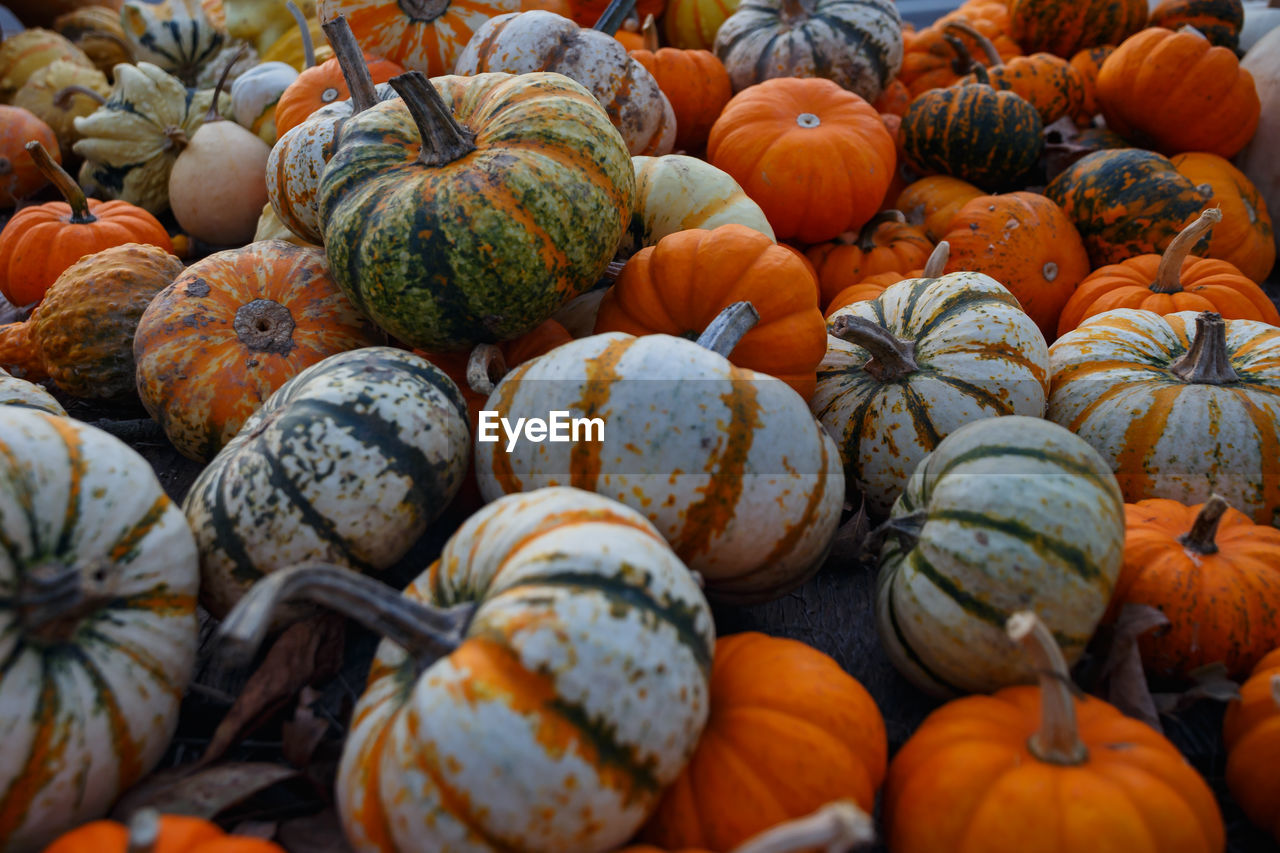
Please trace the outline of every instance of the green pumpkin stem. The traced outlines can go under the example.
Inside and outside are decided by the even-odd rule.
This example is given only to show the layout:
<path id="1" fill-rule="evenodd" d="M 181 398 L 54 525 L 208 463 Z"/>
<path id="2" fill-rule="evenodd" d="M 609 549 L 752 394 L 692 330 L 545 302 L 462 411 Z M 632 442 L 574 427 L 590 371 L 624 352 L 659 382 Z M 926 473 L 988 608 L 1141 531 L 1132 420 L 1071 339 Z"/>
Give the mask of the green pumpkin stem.
<path id="1" fill-rule="evenodd" d="M 717 315 L 696 340 L 697 344 L 724 357 L 728 358 L 741 339 L 759 322 L 760 314 L 750 302 L 743 301 L 730 304 Z"/>
<path id="2" fill-rule="evenodd" d="M 950 246 L 948 241 L 943 240 L 936 245 L 926 262 L 923 271 L 923 278 L 937 278 L 943 275 L 949 259 Z"/>
<path id="3" fill-rule="evenodd" d="M 1203 312 L 1195 317 L 1195 338 L 1187 352 L 1170 366 L 1170 372 L 1186 383 L 1197 384 L 1223 385 L 1239 381 L 1239 377 L 1231 365 L 1226 343 L 1225 322 L 1219 313 Z"/>
<path id="4" fill-rule="evenodd" d="M 1221 496 L 1214 494 L 1203 505 L 1194 520 L 1191 528 L 1187 533 L 1178 538 L 1179 543 L 1189 550 L 1201 555 L 1209 555 L 1219 551 L 1215 539 L 1220 522 L 1229 505 Z"/>
<path id="5" fill-rule="evenodd" d="M 494 391 L 496 384 L 508 371 L 504 357 L 499 347 L 493 344 L 481 343 L 474 348 L 469 356 L 466 368 L 466 380 L 470 389 L 478 394 L 489 395 Z"/>
<path id="6" fill-rule="evenodd" d="M 69 220 L 70 224 L 85 224 L 97 221 L 97 217 L 90 212 L 87 198 L 83 190 L 78 184 L 52 157 L 39 141 L 32 140 L 24 146 L 40 171 L 58 190 L 71 208 L 72 214 Z"/>
<path id="7" fill-rule="evenodd" d="M 611 0 L 591 29 L 614 36 L 626 18 L 632 14 L 635 8 L 636 0 Z"/>
<path id="8" fill-rule="evenodd" d="M 875 839 L 874 820 L 850 800 L 838 800 L 827 804 L 807 816 L 783 822 L 751 838 L 734 849 L 730 853 L 797 853 L 805 850 L 846 851 L 854 847 L 873 843 Z"/>
<path id="9" fill-rule="evenodd" d="M 377 93 L 366 63 L 363 52 L 350 27 L 345 15 L 339 15 L 321 25 L 336 58 L 349 91 L 353 109 L 357 113 L 362 112 L 377 103 Z"/>
<path id="10" fill-rule="evenodd" d="M 126 853 L 153 853 L 159 841 L 160 831 L 160 815 L 156 809 L 147 807 L 140 809 L 132 814 L 127 823 L 127 842 Z"/>
<path id="11" fill-rule="evenodd" d="M 949 32 L 959 32 L 968 36 L 975 41 L 986 58 L 988 67 L 993 68 L 1003 65 L 1003 61 L 993 42 L 966 21 L 953 21 L 947 23 L 943 29 Z M 976 66 L 982 63 L 975 63 Z"/>
<path id="12" fill-rule="evenodd" d="M 1203 211 L 1198 218 L 1180 231 L 1169 243 L 1162 256 L 1157 269 L 1156 280 L 1148 287 L 1152 292 L 1166 294 L 1180 293 L 1183 289 L 1180 278 L 1182 266 L 1196 244 L 1218 223 L 1222 221 L 1222 212 L 1217 208 L 1210 208 Z"/>
<path id="13" fill-rule="evenodd" d="M 898 210 L 890 209 L 878 213 L 862 227 L 859 233 L 857 245 L 864 252 L 872 251 L 876 246 L 875 238 L 876 232 L 880 225 L 892 222 L 903 224 L 908 223 L 905 214 Z"/>
<path id="14" fill-rule="evenodd" d="M 861 347 L 871 354 L 871 358 L 862 365 L 863 370 L 881 382 L 891 382 L 920 370 L 915 358 L 915 342 L 898 338 L 876 322 L 852 314 L 838 313 L 830 322 L 828 329 L 830 335 Z"/>
<path id="15" fill-rule="evenodd" d="M 1066 662 L 1051 632 L 1034 611 L 1020 611 L 1010 616 L 1006 623 L 1006 631 L 1011 640 L 1018 644 L 1031 660 L 1033 667 L 1039 674 L 1041 713 L 1040 729 L 1028 740 L 1028 747 L 1033 756 L 1044 762 L 1060 765 L 1078 765 L 1088 761 L 1088 749 L 1080 739 L 1070 675 Z"/>
<path id="16" fill-rule="evenodd" d="M 425 166 L 442 166 L 461 158 L 475 149 L 473 132 L 459 124 L 435 87 L 425 75 L 418 71 L 410 71 L 390 79 L 389 83 L 404 101 L 419 130 L 422 141 L 422 145 L 418 160 Z"/>
<path id="17" fill-rule="evenodd" d="M 271 628 L 274 614 L 283 605 L 307 602 L 333 610 L 401 646 L 424 667 L 455 649 L 461 642 L 475 605 L 470 603 L 447 609 L 434 607 L 407 598 L 386 584 L 342 566 L 317 562 L 311 562 L 272 572 L 256 582 L 232 609 L 217 629 L 223 659 L 229 666 L 243 666 L 250 661 Z"/>
<path id="18" fill-rule="evenodd" d="M 100 106 L 105 105 L 107 100 L 103 95 L 85 86 L 77 84 L 73 84 L 61 88 L 54 96 L 52 102 L 55 107 L 65 110 L 69 108 L 72 95 L 82 95 L 88 97 Z"/>
<path id="19" fill-rule="evenodd" d="M 292 0 L 286 0 L 286 7 L 295 21 L 299 29 L 304 53 L 304 69 L 314 67 L 315 63 L 315 51 L 309 24 L 304 14 Z"/>

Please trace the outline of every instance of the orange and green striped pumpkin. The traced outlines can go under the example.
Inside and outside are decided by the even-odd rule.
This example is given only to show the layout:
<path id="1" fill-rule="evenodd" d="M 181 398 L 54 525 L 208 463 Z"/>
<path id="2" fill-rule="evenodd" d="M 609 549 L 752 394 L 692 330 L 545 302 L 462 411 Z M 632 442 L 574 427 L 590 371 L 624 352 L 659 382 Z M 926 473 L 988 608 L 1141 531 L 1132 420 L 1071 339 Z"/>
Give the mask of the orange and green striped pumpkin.
<path id="1" fill-rule="evenodd" d="M 1202 34 L 1210 43 L 1233 51 L 1237 50 L 1240 32 L 1244 25 L 1245 11 L 1242 0 L 1164 0 L 1150 12 L 1147 25 L 1176 31 L 1185 26 L 1193 27 Z"/>
<path id="2" fill-rule="evenodd" d="M 0 670 L 0 705 L 4 710 L 4 760 L 0 765 L 0 850 L 37 851 L 70 826 L 104 816 L 119 795 L 147 774 L 161 758 L 178 721 L 179 703 L 193 672 L 197 640 L 196 595 L 198 580 L 196 544 L 182 514 L 166 495 L 147 460 L 117 438 L 79 421 L 19 406 L 0 406 L 0 582 L 6 591 L 0 602 L 0 630 L 7 646 Z"/>
<path id="3" fill-rule="evenodd" d="M 1116 45 L 1145 26 L 1148 15 L 1148 0 L 1010 0 L 1011 35 L 1026 53 L 1047 52 L 1068 59 L 1080 50 L 1106 44 Z"/>

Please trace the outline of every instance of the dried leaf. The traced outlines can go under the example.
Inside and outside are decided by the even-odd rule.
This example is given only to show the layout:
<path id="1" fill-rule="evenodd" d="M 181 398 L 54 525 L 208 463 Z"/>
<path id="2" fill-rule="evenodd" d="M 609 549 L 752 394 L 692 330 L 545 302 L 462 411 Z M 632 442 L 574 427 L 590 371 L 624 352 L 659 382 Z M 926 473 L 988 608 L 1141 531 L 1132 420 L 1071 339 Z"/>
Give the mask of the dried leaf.
<path id="1" fill-rule="evenodd" d="M 1099 689 L 1102 697 L 1127 715 L 1146 722 L 1158 731 L 1163 732 L 1157 708 L 1150 692 L 1138 645 L 1139 638 L 1149 632 L 1169 625 L 1169 620 L 1161 611 L 1148 605 L 1125 604 L 1113 627 L 1111 640 L 1102 670 Z"/>
<path id="2" fill-rule="evenodd" d="M 329 721 L 316 715 L 312 707 L 320 697 L 319 692 L 309 687 L 303 687 L 299 694 L 298 704 L 292 720 L 282 724 L 282 750 L 285 760 L 298 768 L 306 768 L 320 743 L 329 729 Z"/>
<path id="3" fill-rule="evenodd" d="M 1202 699 L 1224 702 L 1240 699 L 1240 685 L 1229 677 L 1225 665 L 1221 661 L 1196 668 L 1188 674 L 1191 684 L 1185 691 L 1155 694 L 1152 699 L 1161 714 L 1172 714 L 1182 710 Z"/>
<path id="4" fill-rule="evenodd" d="M 155 773 L 127 792 L 117 803 L 112 812 L 112 819 L 125 822 L 138 809 L 152 807 L 163 813 L 190 815 L 210 820 L 271 786 L 300 775 L 296 769 L 279 764 L 260 762 L 231 762 L 210 766 L 189 764 Z"/>
<path id="5" fill-rule="evenodd" d="M 833 539 L 828 559 L 834 559 L 842 564 L 865 561 L 870 530 L 870 524 L 866 509 L 865 501 L 862 501 L 855 512 L 839 527 Z"/>
<path id="6" fill-rule="evenodd" d="M 281 824 L 275 840 L 290 853 L 351 853 L 351 849 L 346 840 L 339 821 L 332 808 L 315 814 L 290 820 Z"/>

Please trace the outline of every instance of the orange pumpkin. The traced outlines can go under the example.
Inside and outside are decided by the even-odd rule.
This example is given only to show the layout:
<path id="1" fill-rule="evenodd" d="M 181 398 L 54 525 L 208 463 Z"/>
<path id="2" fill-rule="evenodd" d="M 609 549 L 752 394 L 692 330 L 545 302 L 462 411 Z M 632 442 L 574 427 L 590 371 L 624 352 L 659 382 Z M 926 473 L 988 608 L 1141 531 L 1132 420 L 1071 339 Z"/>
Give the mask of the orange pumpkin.
<path id="1" fill-rule="evenodd" d="M 641 840 L 667 850 L 692 847 L 726 851 L 780 822 L 805 815 L 833 799 L 848 799 L 869 811 L 884 777 L 888 743 L 883 719 L 871 695 L 830 657 L 797 641 L 750 632 L 718 638 L 712 662 L 709 717 L 693 756 L 640 833 Z"/>
<path id="2" fill-rule="evenodd" d="M 109 820 L 92 821 L 63 834 L 44 849 L 43 853 L 133 853 L 140 850 L 149 853 L 285 853 L 284 848 L 268 840 L 226 834 L 215 824 L 202 818 L 179 815 L 156 815 L 153 811 L 135 813 L 128 826 Z"/>
<path id="3" fill-rule="evenodd" d="M 838 293 L 871 275 L 886 272 L 903 272 L 923 266 L 935 246 L 920 229 L 907 223 L 904 215 L 899 210 L 890 210 L 877 215 L 858 232 L 848 232 L 831 241 L 812 246 L 805 253 L 816 269 L 820 290 L 820 304 L 825 307 Z"/>
<path id="4" fill-rule="evenodd" d="M 1185 26 L 1193 27 L 1214 44 L 1235 51 L 1239 44 L 1239 36 L 1245 20 L 1245 10 L 1242 0 L 1163 0 L 1151 11 L 1147 26 L 1178 30 Z"/>
<path id="5" fill-rule="evenodd" d="M 314 112 L 327 104 L 351 98 L 350 90 L 336 56 L 314 66 L 306 69 L 284 90 L 276 104 L 274 116 L 277 138 L 283 137 L 286 132 L 300 124 Z M 393 76 L 403 73 L 405 69 L 396 63 L 365 53 L 363 57 L 373 84 L 388 82 Z"/>
<path id="6" fill-rule="evenodd" d="M 1087 318 L 1117 308 L 1135 308 L 1167 314 L 1183 311 L 1213 311 L 1228 319 L 1245 319 L 1280 325 L 1280 313 L 1261 288 L 1227 261 L 1190 257 L 1191 249 L 1223 216 L 1216 208 L 1211 208 L 1179 233 L 1162 255 L 1145 254 L 1097 269 L 1083 280 L 1062 309 L 1058 325 L 1059 336 L 1076 328 Z"/>
<path id="7" fill-rule="evenodd" d="M 823 78 L 775 78 L 742 90 L 729 101 L 710 131 L 706 159 L 732 176 L 765 213 L 779 240 L 794 238 L 805 243 L 820 242 L 861 227 L 877 213 L 897 167 L 894 141 L 878 114 L 864 99 Z"/>
<path id="8" fill-rule="evenodd" d="M 906 279 L 923 278 L 937 278 L 941 276 L 949 258 L 950 247 L 946 241 L 941 241 L 933 250 L 923 268 L 900 272 L 887 272 L 872 274 L 861 281 L 839 292 L 826 306 L 825 316 L 828 321 L 839 309 L 856 302 L 878 299 L 888 287 Z"/>
<path id="9" fill-rule="evenodd" d="M 1159 608 L 1171 622 L 1167 630 L 1145 634 L 1140 641 L 1141 655 L 1147 674 L 1162 678 L 1179 678 L 1204 665 L 1223 662 L 1232 678 L 1245 674 L 1270 650 L 1280 645 L 1280 540 L 1280 529 L 1258 524 L 1215 494 L 1207 503 L 1190 506 L 1168 499 L 1150 499 L 1127 505 L 1124 562 L 1106 618 L 1111 620 L 1128 602 Z"/>
<path id="10" fill-rule="evenodd" d="M 952 220 L 962 207 L 974 198 L 986 195 L 981 189 L 961 179 L 943 175 L 922 178 L 908 185 L 897 197 L 894 207 L 903 212 L 911 223 L 922 226 L 927 239 L 936 242 L 942 240 L 951 229 Z"/>
<path id="11" fill-rule="evenodd" d="M 695 153 L 703 151 L 712 126 L 733 95 L 732 83 L 723 63 L 710 51 L 658 47 L 656 29 L 651 18 L 645 24 L 643 48 L 630 51 L 630 55 L 650 72 L 669 101 L 676 118 L 675 150 Z"/>
<path id="12" fill-rule="evenodd" d="M 914 33 L 904 31 L 904 53 L 902 65 L 897 77 L 907 88 L 912 99 L 931 89 L 951 86 L 973 70 L 973 66 L 986 57 L 977 42 L 966 32 L 941 22 Z M 990 40 L 999 56 L 1005 61 L 1022 54 L 1021 49 L 994 21 L 979 19 L 968 22 L 972 29 Z"/>
<path id="13" fill-rule="evenodd" d="M 818 306 L 818 292 L 813 276 L 793 253 L 752 228 L 731 223 L 712 230 L 694 229 L 672 233 L 651 247 L 643 248 L 628 260 L 615 284 L 602 298 L 594 333 L 621 332 L 634 335 L 667 334 L 693 340 L 726 306 L 743 301 L 753 303 L 761 319 L 741 340 L 727 358 L 736 365 L 778 377 L 808 400 L 816 386 L 816 369 L 826 350 L 826 327 Z"/>
<path id="14" fill-rule="evenodd" d="M 1222 818 L 1212 791 L 1172 743 L 1150 726 L 1093 697 L 1075 697 L 1066 663 L 1050 632 L 1035 614 L 1026 610 L 1009 618 L 1009 636 L 1027 649 L 1041 675 L 1039 686 L 1011 686 L 990 695 L 969 696 L 950 702 L 931 714 L 897 753 L 888 774 L 882 806 L 887 845 L 895 853 L 1023 853 L 1030 850 L 1052 850 L 1061 853 L 1132 850 L 1221 853 L 1226 843 Z"/>
<path id="15" fill-rule="evenodd" d="M 1177 155 L 1171 158 L 1174 167 L 1211 198 L 1211 202 L 1222 209 L 1223 219 L 1212 231 L 1206 256 L 1230 262 L 1253 281 L 1262 284 L 1270 274 L 1276 258 L 1276 246 L 1273 236 L 1273 223 L 1264 198 L 1246 176 L 1227 160 L 1215 154 L 1191 152 Z"/>
<path id="16" fill-rule="evenodd" d="M 957 213 L 945 238 L 950 245 L 950 258 L 945 271 L 977 271 L 996 279 L 1008 288 L 1050 341 L 1054 340 L 1061 311 L 1077 286 L 1090 272 L 1088 254 L 1074 224 L 1053 201 L 1037 193 L 1020 191 L 996 196 L 982 196 L 972 199 Z"/>
<path id="17" fill-rule="evenodd" d="M 49 379 L 49 374 L 45 367 L 38 347 L 32 339 L 34 313 L 27 321 L 0 325 L 0 368 L 15 377 L 34 382 Z"/>
<path id="18" fill-rule="evenodd" d="M 571 0 L 570 4 L 573 11 L 572 17 L 581 27 L 593 27 L 599 20 L 609 5 L 609 0 Z M 661 18 L 666 6 L 666 0 L 637 0 L 633 13 L 636 19 L 642 21 L 651 15 L 656 20 Z"/>
<path id="19" fill-rule="evenodd" d="M 905 114 L 911 100 L 911 94 L 907 87 L 900 78 L 894 78 L 882 91 L 880 96 L 873 104 L 874 108 L 883 115 L 888 114 L 896 115 L 900 117 Z"/>
<path id="20" fill-rule="evenodd" d="M 1103 63 L 1115 49 L 1115 45 L 1100 45 L 1081 50 L 1071 57 L 1070 64 L 1075 71 L 1082 85 L 1082 97 L 1078 108 L 1072 116 L 1077 125 L 1088 126 L 1092 124 L 1093 119 L 1099 112 L 1097 97 L 1097 78 Z"/>
<path id="21" fill-rule="evenodd" d="M 1067 60 L 1046 52 L 1040 52 L 1003 60 L 989 40 L 974 31 L 974 35 L 987 58 L 987 75 L 991 85 L 998 90 L 1013 91 L 1031 103 L 1039 111 L 1043 124 L 1048 125 L 1065 115 L 1073 115 L 1080 110 L 1085 96 L 1084 85 L 1078 73 Z M 976 75 L 969 75 L 956 82 L 960 83 L 977 82 Z"/>
<path id="22" fill-rule="evenodd" d="M 1269 832 L 1280 842 L 1280 775 L 1275 772 L 1280 763 L 1280 647 L 1262 658 L 1240 689 L 1240 699 L 1229 705 L 1224 718 L 1223 735 L 1228 755 L 1225 773 L 1228 791 L 1253 823 Z"/>
<path id="23" fill-rule="evenodd" d="M 1240 151 L 1257 130 L 1261 106 L 1252 76 L 1230 49 L 1215 46 L 1202 36 L 1191 31 L 1175 32 L 1158 27 L 1146 28 L 1122 42 L 1105 60 L 1097 76 L 1096 97 L 1108 127 L 1139 146 L 1169 155 L 1189 151 L 1212 152 L 1228 158 Z"/>
<path id="24" fill-rule="evenodd" d="M 66 268 L 83 256 L 107 248 L 132 242 L 154 245 L 172 253 L 172 244 L 165 229 L 154 216 L 140 207 L 121 200 L 104 202 L 86 198 L 79 186 L 58 164 L 55 158 L 38 142 L 33 141 L 26 146 L 30 157 L 63 194 L 66 202 L 50 202 L 18 211 L 0 233 L 0 293 L 14 305 L 23 306 L 38 302 L 49 287 Z"/>
<path id="25" fill-rule="evenodd" d="M 51 157 L 57 162 L 61 163 L 61 154 L 55 133 L 46 123 L 25 108 L 0 104 L 0 209 L 13 207 L 48 183 L 49 177 L 22 151 L 29 141 L 35 140 L 52 152 Z"/>

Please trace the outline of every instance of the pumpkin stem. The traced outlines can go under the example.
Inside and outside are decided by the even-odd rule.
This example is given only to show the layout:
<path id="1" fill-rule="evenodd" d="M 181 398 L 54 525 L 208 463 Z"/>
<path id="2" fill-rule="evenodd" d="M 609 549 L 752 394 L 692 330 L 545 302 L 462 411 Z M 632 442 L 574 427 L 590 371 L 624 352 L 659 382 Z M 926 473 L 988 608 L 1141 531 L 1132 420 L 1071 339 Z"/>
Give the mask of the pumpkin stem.
<path id="1" fill-rule="evenodd" d="M 919 367 L 915 359 L 915 342 L 897 338 L 879 324 L 865 318 L 841 313 L 832 319 L 828 331 L 832 336 L 859 346 L 871 354 L 871 358 L 862 365 L 862 369 L 879 381 L 890 382 L 917 371 Z"/>
<path id="2" fill-rule="evenodd" d="M 698 345 L 727 358 L 745 335 L 759 323 L 760 316 L 754 306 L 748 301 L 741 301 L 729 305 L 718 314 L 696 340 Z"/>
<path id="3" fill-rule="evenodd" d="M 127 823 L 127 842 L 126 853 L 153 853 L 159 841 L 160 829 L 160 814 L 155 808 L 142 808 L 132 814 Z"/>
<path id="4" fill-rule="evenodd" d="M 807 816 L 783 822 L 753 837 L 731 851 L 731 853 L 797 853 L 804 850 L 818 849 L 827 853 L 843 853 L 853 847 L 875 842 L 874 821 L 851 800 L 838 800 L 827 804 Z"/>
<path id="5" fill-rule="evenodd" d="M 14 599 L 19 622 L 27 639 L 53 643 L 66 642 L 85 616 L 101 606 L 102 602 L 115 594 L 116 574 L 101 561 L 91 561 L 79 566 L 69 566 L 53 560 L 31 567 L 26 573 Z"/>
<path id="6" fill-rule="evenodd" d="M 466 380 L 470 389 L 478 394 L 489 395 L 494 391 L 496 384 L 507 373 L 508 368 L 500 348 L 494 344 L 482 343 L 476 345 L 469 356 L 466 369 Z"/>
<path id="7" fill-rule="evenodd" d="M 39 141 L 33 139 L 24 146 L 42 175 L 55 186 L 71 208 L 72 213 L 69 222 L 73 224 L 86 224 L 98 220 L 89 210 L 88 200 L 83 190 L 78 184 L 51 156 Z"/>
<path id="8" fill-rule="evenodd" d="M 1276 675 L 1273 675 L 1270 684 L 1272 698 L 1278 709 L 1280 709 L 1280 674 Z"/>
<path id="9" fill-rule="evenodd" d="M 625 19 L 634 12 L 636 0 L 610 0 L 610 2 L 592 28 L 593 29 L 611 36 L 615 35 Z"/>
<path id="10" fill-rule="evenodd" d="M 459 124 L 435 87 L 425 75 L 418 71 L 410 71 L 390 79 L 389 83 L 403 99 L 419 130 L 423 142 L 418 160 L 426 166 L 441 166 L 455 161 L 475 150 L 474 133 Z"/>
<path id="11" fill-rule="evenodd" d="M 308 20 L 292 0 L 286 0 L 285 5 L 299 28 L 304 54 L 304 70 L 315 66 L 315 51 Z"/>
<path id="12" fill-rule="evenodd" d="M 1170 372 L 1187 383 L 1221 385 L 1238 381 L 1239 377 L 1232 367 L 1226 345 L 1225 322 L 1219 313 L 1203 312 L 1196 316 L 1195 338 L 1187 352 L 1170 366 Z"/>
<path id="13" fill-rule="evenodd" d="M 224 660 L 232 666 L 242 666 L 248 663 L 261 645 L 272 624 L 274 613 L 283 605 L 308 602 L 331 609 L 401 646 L 423 666 L 447 654 L 460 644 L 476 604 L 469 603 L 446 609 L 432 606 L 404 597 L 392 587 L 342 566 L 318 562 L 308 562 L 271 573 L 256 582 L 234 606 L 216 630 Z"/>
<path id="14" fill-rule="evenodd" d="M 377 103 L 376 90 L 364 58 L 363 52 L 350 27 L 345 15 L 339 15 L 322 23 L 322 28 L 332 48 L 349 91 L 354 112 L 360 113 Z"/>
<path id="15" fill-rule="evenodd" d="M 864 252 L 868 252 L 876 248 L 875 233 L 880 225 L 892 222 L 907 224 L 906 215 L 898 210 L 890 209 L 878 213 L 864 225 L 859 234 L 858 247 Z"/>
<path id="16" fill-rule="evenodd" d="M 223 120 L 218 110 L 218 104 L 231 70 L 245 55 L 247 48 L 247 44 L 241 44 L 222 71 L 213 92 L 213 95 L 209 109 L 203 121 L 207 123 Z"/>
<path id="17" fill-rule="evenodd" d="M 923 273 L 923 278 L 937 278 L 944 274 L 945 268 L 949 260 L 950 245 L 948 241 L 943 240 L 938 243 L 931 253 L 924 266 Z"/>
<path id="18" fill-rule="evenodd" d="M 1190 530 L 1177 540 L 1188 550 L 1201 555 L 1209 555 L 1218 551 L 1215 538 L 1221 519 L 1229 506 L 1225 499 L 1215 493 L 1202 506 L 1196 517 Z"/>
<path id="19" fill-rule="evenodd" d="M 994 68 L 1003 65 L 1003 60 L 991 40 L 967 22 L 958 20 L 947 23 L 943 28 L 950 32 L 959 32 L 968 36 L 975 41 L 987 59 L 987 67 Z"/>
<path id="20" fill-rule="evenodd" d="M 801 23 L 812 15 L 810 9 L 806 4 L 805 0 L 782 0 L 780 11 L 780 17 L 782 21 L 790 26 Z"/>
<path id="21" fill-rule="evenodd" d="M 1217 208 L 1210 208 L 1203 211 L 1198 218 L 1180 231 L 1169 243 L 1161 258 L 1158 268 L 1155 282 L 1151 284 L 1149 289 L 1155 293 L 1174 294 L 1182 291 L 1180 273 L 1184 262 L 1197 242 L 1222 219 L 1222 212 Z"/>
<path id="22" fill-rule="evenodd" d="M 657 27 L 651 12 L 646 17 L 641 29 L 644 49 L 650 52 L 655 52 L 660 48 Z"/>
<path id="23" fill-rule="evenodd" d="M 1028 747 L 1033 756 L 1044 762 L 1061 765 L 1078 765 L 1088 761 L 1088 750 L 1079 738 L 1074 696 L 1067 664 L 1049 629 L 1034 611 L 1020 611 L 1010 616 L 1006 623 L 1006 631 L 1011 640 L 1020 645 L 1039 673 L 1041 710 L 1041 722 L 1039 730 L 1029 738 Z"/>
<path id="24" fill-rule="evenodd" d="M 168 147 L 175 149 L 180 152 L 188 146 L 190 141 L 184 129 L 177 126 L 167 126 L 163 131 L 168 140 Z"/>
<path id="25" fill-rule="evenodd" d="M 100 106 L 105 105 L 107 100 L 103 95 L 85 86 L 77 84 L 72 84 L 62 88 L 54 95 L 52 103 L 56 108 L 64 110 L 68 109 L 73 95 L 84 95 L 94 101 Z"/>
<path id="26" fill-rule="evenodd" d="M 294 347 L 293 333 L 297 325 L 288 307 L 273 300 L 258 298 L 239 306 L 233 319 L 233 328 L 241 342 L 254 352 L 269 352 L 281 355 L 288 355 Z"/>

